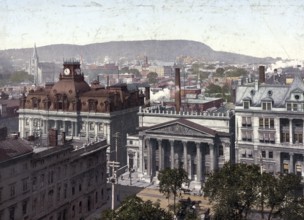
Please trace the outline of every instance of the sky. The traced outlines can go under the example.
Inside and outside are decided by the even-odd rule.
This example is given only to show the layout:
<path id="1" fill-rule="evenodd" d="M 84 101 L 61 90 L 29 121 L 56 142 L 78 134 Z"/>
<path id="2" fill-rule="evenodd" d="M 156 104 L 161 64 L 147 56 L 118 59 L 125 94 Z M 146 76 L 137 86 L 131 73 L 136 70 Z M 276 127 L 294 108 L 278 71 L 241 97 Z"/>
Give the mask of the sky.
<path id="1" fill-rule="evenodd" d="M 238 53 L 260 57 L 278 57 L 304 60 L 304 0 L 298 0 L 171 0 L 74 0 L 0 0 L 0 50 L 15 48 L 24 48 L 33 47 L 36 42 L 37 47 L 53 44 L 76 44 L 81 45 L 113 41 L 146 40 L 164 40 L 177 39 L 192 40 L 204 43 L 215 50 Z"/>

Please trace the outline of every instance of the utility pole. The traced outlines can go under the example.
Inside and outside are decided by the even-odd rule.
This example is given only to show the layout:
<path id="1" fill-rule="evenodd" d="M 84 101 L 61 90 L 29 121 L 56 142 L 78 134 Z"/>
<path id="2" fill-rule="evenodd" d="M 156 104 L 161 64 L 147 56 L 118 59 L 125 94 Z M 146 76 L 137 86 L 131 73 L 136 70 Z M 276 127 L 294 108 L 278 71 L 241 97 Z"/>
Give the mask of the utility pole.
<path id="1" fill-rule="evenodd" d="M 118 142 L 118 139 L 120 134 L 121 133 L 117 132 L 112 136 L 115 137 L 115 161 L 118 161 L 118 150 L 117 152 L 118 144 L 117 146 Z"/>
<path id="2" fill-rule="evenodd" d="M 116 177 L 116 173 L 115 168 L 116 168 L 120 167 L 120 163 L 116 161 L 108 161 L 108 166 L 112 168 L 112 175 L 110 181 L 112 185 L 112 199 L 111 208 L 113 212 L 115 208 L 115 189 Z"/>

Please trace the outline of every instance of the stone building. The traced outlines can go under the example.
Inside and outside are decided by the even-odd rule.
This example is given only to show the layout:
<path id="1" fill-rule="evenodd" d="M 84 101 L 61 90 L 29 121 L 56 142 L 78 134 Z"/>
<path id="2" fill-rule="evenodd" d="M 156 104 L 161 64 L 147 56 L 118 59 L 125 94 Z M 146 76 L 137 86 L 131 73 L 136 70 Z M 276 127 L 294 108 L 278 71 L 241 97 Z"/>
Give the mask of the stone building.
<path id="1" fill-rule="evenodd" d="M 236 120 L 236 161 L 240 163 L 249 163 L 261 165 L 266 172 L 274 173 L 278 172 L 295 173 L 302 176 L 304 175 L 304 152 L 303 143 L 304 125 L 303 121 L 304 101 L 304 84 L 298 73 L 295 75 L 292 84 L 286 84 L 275 80 L 273 84 L 265 83 L 265 67 L 261 66 L 259 70 L 259 79 L 252 84 L 237 85 L 235 114 Z"/>
<path id="2" fill-rule="evenodd" d="M 65 133 L 68 138 L 85 140 L 89 142 L 105 138 L 110 145 L 109 152 L 110 160 L 116 160 L 120 162 L 122 166 L 126 165 L 126 133 L 134 131 L 138 125 L 138 119 L 137 114 L 139 106 L 143 106 L 149 103 L 149 87 L 146 87 L 145 91 L 140 90 L 138 84 L 117 84 L 106 87 L 99 84 L 99 81 L 94 81 L 91 86 L 84 80 L 84 76 L 81 70 L 79 61 L 72 60 L 63 62 L 63 70 L 59 77 L 59 81 L 54 84 L 48 84 L 44 87 L 38 87 L 34 90 L 30 91 L 27 96 L 23 95 L 20 102 L 19 117 L 19 130 L 21 139 L 32 135 L 41 136 L 46 136 L 49 129 L 53 128 Z"/>
<path id="3" fill-rule="evenodd" d="M 139 177 L 148 182 L 157 181 L 157 177 L 158 171 L 168 167 L 173 168 L 183 167 L 188 173 L 191 184 L 195 187 L 200 187 L 208 173 L 218 168 L 222 167 L 224 163 L 229 161 L 234 162 L 234 113 L 229 110 L 218 110 L 213 112 L 193 111 L 181 111 L 181 99 L 177 99 L 176 108 L 172 109 L 167 109 L 162 106 L 157 106 L 141 108 L 138 114 L 139 118 L 139 132 L 128 135 L 128 164 L 130 169 L 137 171 Z M 177 96 L 180 96 L 179 90 L 177 90 Z"/>
<path id="4" fill-rule="evenodd" d="M 32 142 L 20 138 L 16 135 L 12 137 L 0 139 L 0 219 L 8 219 L 12 220 L 23 219 L 33 220 L 37 219 L 56 220 L 83 219 L 98 208 L 105 204 L 107 200 L 106 183 L 106 149 L 108 146 L 104 140 L 86 145 L 82 142 L 75 140 L 66 140 L 63 134 L 59 142 L 57 138 L 56 130 L 50 130 L 50 134 L 49 145 L 42 145 L 38 146 L 37 142 L 45 142 L 45 140 L 37 139 Z"/>

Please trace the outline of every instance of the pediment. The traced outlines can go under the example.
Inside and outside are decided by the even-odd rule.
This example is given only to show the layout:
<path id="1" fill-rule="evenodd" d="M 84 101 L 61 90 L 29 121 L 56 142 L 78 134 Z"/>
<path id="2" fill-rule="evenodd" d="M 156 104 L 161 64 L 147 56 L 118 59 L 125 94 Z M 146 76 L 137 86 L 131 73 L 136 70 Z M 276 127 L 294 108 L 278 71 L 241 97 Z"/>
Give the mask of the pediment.
<path id="1" fill-rule="evenodd" d="M 204 131 L 204 129 L 199 129 L 191 127 L 192 126 L 185 125 L 181 123 L 171 123 L 173 124 L 169 124 L 151 128 L 152 129 L 148 129 L 144 132 L 147 134 L 151 134 L 170 135 L 180 136 L 195 137 L 214 137 L 215 135 L 210 132 L 210 134 L 208 131 Z M 203 128 L 205 127 L 201 126 L 199 126 Z M 206 130 L 208 129 L 207 127 Z"/>

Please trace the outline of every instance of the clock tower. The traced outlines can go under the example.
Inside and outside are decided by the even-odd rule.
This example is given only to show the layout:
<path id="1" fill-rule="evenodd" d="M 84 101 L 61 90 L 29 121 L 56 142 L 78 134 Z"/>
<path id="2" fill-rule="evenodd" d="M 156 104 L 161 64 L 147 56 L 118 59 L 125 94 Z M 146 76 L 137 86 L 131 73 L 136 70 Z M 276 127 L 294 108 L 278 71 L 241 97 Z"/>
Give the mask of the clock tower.
<path id="1" fill-rule="evenodd" d="M 62 79 L 73 79 L 77 81 L 83 81 L 84 79 L 84 77 L 81 71 L 80 64 L 80 62 L 75 60 L 67 60 L 69 61 L 64 61 L 63 68 L 63 74 L 61 76 Z"/>

